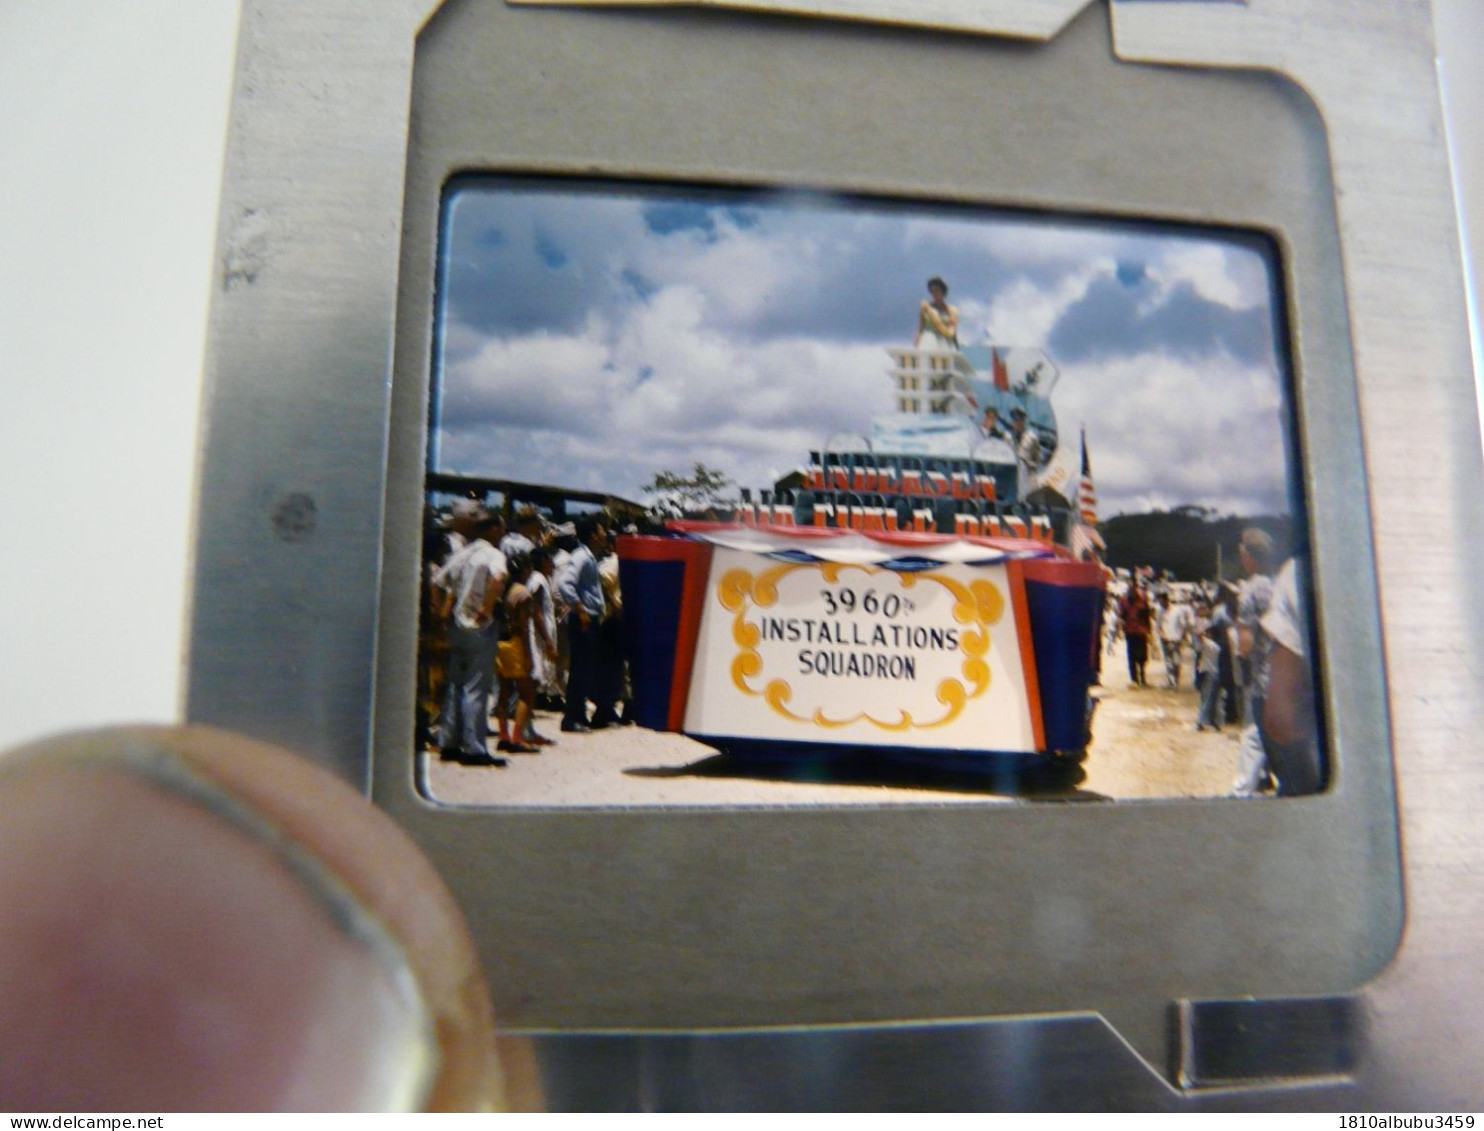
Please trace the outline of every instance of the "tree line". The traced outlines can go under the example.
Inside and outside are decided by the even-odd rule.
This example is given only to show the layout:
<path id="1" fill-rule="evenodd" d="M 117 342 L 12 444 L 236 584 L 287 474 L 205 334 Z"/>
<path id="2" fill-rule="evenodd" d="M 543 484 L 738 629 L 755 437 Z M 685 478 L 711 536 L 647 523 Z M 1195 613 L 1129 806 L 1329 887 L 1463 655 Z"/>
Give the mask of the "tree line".
<path id="1" fill-rule="evenodd" d="M 1106 563 L 1115 568 L 1153 567 L 1157 571 L 1171 573 L 1176 580 L 1189 581 L 1238 578 L 1240 572 L 1236 549 L 1242 530 L 1256 525 L 1274 537 L 1280 559 L 1292 553 L 1294 524 L 1290 515 L 1248 516 L 1220 515 L 1210 509 L 1197 506 L 1183 506 L 1168 511 L 1116 516 L 1099 523 L 1098 529 L 1107 544 Z"/>

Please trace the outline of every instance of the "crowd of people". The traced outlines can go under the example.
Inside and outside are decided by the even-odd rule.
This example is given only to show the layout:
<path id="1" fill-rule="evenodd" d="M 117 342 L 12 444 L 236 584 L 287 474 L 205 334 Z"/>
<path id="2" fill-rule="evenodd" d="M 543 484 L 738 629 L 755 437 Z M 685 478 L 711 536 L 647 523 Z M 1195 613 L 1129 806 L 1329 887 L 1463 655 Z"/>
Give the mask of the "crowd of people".
<path id="1" fill-rule="evenodd" d="M 465 763 L 502 766 L 508 754 L 535 754 L 556 741 L 535 728 L 538 708 L 560 712 L 562 733 L 577 734 L 629 722 L 621 593 L 609 519 L 597 513 L 555 525 L 531 507 L 515 512 L 509 529 L 504 514 L 476 499 L 459 499 L 428 524 L 419 671 L 419 738 L 422 748 Z M 1106 653 L 1124 641 L 1130 686 L 1149 687 L 1149 662 L 1162 661 L 1166 689 L 1183 687 L 1188 656 L 1198 703 L 1194 726 L 1197 732 L 1236 726 L 1239 751 L 1234 795 L 1314 793 L 1324 787 L 1326 770 L 1321 756 L 1299 560 L 1280 562 L 1272 537 L 1256 526 L 1242 532 L 1237 551 L 1243 577 L 1232 583 L 1181 585 L 1140 569 L 1110 593 L 1105 624 Z"/>
<path id="2" fill-rule="evenodd" d="M 1308 629 L 1299 587 L 1299 562 L 1294 557 L 1280 564 L 1271 535 L 1256 526 L 1243 531 L 1237 548 L 1242 574 L 1241 581 L 1184 587 L 1150 577 L 1151 571 L 1137 571 L 1108 608 L 1105 626 L 1106 651 L 1112 655 L 1120 638 L 1124 641 L 1130 686 L 1149 687 L 1147 667 L 1155 651 L 1163 663 L 1165 688 L 1181 687 L 1186 655 L 1190 654 L 1198 703 L 1195 731 L 1219 730 L 1228 725 L 1238 726 L 1239 764 L 1231 792 L 1242 797 L 1270 791 L 1283 795 L 1314 793 L 1324 786 L 1324 768 L 1320 757 L 1312 676 L 1308 658 Z"/>
<path id="3" fill-rule="evenodd" d="M 506 515 L 476 499 L 459 499 L 427 523 L 419 678 L 419 740 L 424 749 L 470 764 L 504 766 L 507 754 L 535 754 L 558 741 L 536 730 L 537 708 L 560 709 L 563 733 L 582 733 L 627 722 L 625 666 L 621 627 L 622 603 L 609 520 L 597 513 L 555 525 L 532 507 L 516 511 L 508 529 Z M 489 748 L 491 717 L 496 727 L 495 750 Z"/>

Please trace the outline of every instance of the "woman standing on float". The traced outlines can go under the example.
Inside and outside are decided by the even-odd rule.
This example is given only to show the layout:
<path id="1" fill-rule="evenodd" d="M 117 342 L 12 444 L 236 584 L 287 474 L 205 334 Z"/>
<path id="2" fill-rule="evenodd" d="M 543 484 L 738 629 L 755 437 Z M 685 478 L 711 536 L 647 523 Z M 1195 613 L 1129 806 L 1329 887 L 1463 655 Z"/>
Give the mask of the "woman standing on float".
<path id="1" fill-rule="evenodd" d="M 935 276 L 926 283 L 931 298 L 923 300 L 920 306 L 918 328 L 914 343 L 915 348 L 920 349 L 957 351 L 959 347 L 957 335 L 959 316 L 957 308 L 947 303 L 948 286 L 942 278 Z"/>

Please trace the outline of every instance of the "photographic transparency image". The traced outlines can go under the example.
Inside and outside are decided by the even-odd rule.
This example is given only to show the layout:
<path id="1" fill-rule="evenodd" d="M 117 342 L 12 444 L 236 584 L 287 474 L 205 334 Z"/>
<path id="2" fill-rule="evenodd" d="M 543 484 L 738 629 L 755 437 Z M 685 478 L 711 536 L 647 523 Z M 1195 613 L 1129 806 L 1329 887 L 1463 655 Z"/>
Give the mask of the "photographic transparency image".
<path id="1" fill-rule="evenodd" d="M 507 806 L 828 805 L 1210 797 L 1275 798 L 1324 789 L 1327 767 L 1314 686 L 1302 505 L 1277 253 L 1256 233 L 801 193 L 473 176 L 453 180 L 444 192 L 430 394 L 416 756 L 423 791 L 446 804 Z"/>

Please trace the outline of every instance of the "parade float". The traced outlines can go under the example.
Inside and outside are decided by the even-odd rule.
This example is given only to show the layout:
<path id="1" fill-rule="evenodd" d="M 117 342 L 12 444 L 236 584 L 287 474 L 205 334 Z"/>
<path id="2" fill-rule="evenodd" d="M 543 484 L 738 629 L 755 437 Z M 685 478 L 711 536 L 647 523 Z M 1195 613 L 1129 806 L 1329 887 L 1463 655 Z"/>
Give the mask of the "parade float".
<path id="1" fill-rule="evenodd" d="M 754 498 L 747 493 L 729 521 L 672 521 L 663 535 L 618 539 L 635 718 L 652 729 L 678 731 L 735 755 L 780 757 L 866 751 L 956 762 L 1015 755 L 1080 761 L 1088 742 L 1104 573 L 1096 559 L 1071 547 L 1095 538 L 1076 505 L 1079 465 L 1059 433 L 1050 398 L 1058 375 L 1039 352 L 968 349 L 891 349 L 894 410 L 871 417 L 869 436 L 838 437 L 809 454 L 807 466 Z"/>

